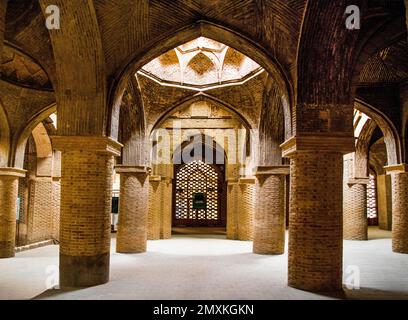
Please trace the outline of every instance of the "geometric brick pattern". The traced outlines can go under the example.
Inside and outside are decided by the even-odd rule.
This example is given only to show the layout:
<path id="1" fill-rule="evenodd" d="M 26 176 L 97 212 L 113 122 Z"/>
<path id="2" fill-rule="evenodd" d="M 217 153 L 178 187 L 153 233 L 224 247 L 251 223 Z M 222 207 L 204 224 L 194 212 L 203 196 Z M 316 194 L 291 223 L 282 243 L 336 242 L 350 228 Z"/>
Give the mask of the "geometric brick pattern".
<path id="1" fill-rule="evenodd" d="M 218 176 L 217 171 L 211 166 L 201 161 L 194 161 L 180 168 L 176 175 L 176 212 L 175 221 L 177 224 L 177 220 L 183 220 L 186 224 L 190 220 L 220 220 L 220 215 L 218 211 Z M 198 192 L 206 195 L 206 205 L 204 209 L 193 209 L 193 195 Z"/>

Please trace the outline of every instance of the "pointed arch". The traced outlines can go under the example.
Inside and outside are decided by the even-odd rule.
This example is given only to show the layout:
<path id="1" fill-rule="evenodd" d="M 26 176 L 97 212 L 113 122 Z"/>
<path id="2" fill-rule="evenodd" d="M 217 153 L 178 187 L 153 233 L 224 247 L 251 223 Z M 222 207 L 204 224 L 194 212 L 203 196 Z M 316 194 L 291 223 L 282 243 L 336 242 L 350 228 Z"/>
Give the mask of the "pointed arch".
<path id="1" fill-rule="evenodd" d="M 107 92 L 107 85 L 105 59 L 99 27 L 93 1 L 40 0 L 40 4 L 46 17 L 45 9 L 50 5 L 57 5 L 60 9 L 60 14 L 66 24 L 58 30 L 49 30 L 55 61 L 59 61 L 56 65 L 56 79 L 57 87 L 55 91 L 58 105 L 58 113 L 59 119 L 58 134 L 65 135 L 99 136 L 106 134 Z"/>
<path id="2" fill-rule="evenodd" d="M 372 119 L 378 125 L 382 132 L 384 136 L 384 141 L 386 146 L 387 152 L 388 165 L 393 165 L 401 163 L 402 159 L 401 146 L 402 148 L 400 137 L 396 128 L 392 122 L 387 116 L 371 105 L 359 99 L 355 99 L 355 108 L 360 111 L 364 113 Z"/>
<path id="3" fill-rule="evenodd" d="M 201 101 L 208 101 L 214 104 L 218 107 L 229 112 L 231 112 L 236 115 L 240 119 L 244 126 L 247 130 L 255 128 L 256 124 L 252 123 L 245 117 L 233 106 L 213 96 L 202 92 L 196 94 L 183 99 L 177 102 L 169 109 L 160 115 L 149 131 L 149 135 L 165 121 L 169 115 L 190 105 L 196 102 Z"/>
<path id="4" fill-rule="evenodd" d="M 285 72 L 280 63 L 270 55 L 268 51 L 250 39 L 235 31 L 208 21 L 201 20 L 189 26 L 182 28 L 170 35 L 158 39 L 142 48 L 122 66 L 115 77 L 109 92 L 109 104 L 108 125 L 107 134 L 115 139 L 115 129 L 117 126 L 117 120 L 118 110 L 127 81 L 133 77 L 136 71 L 155 58 L 183 44 L 202 36 L 217 41 L 237 50 L 244 54 L 263 67 L 275 81 L 281 94 L 289 103 L 289 105 L 293 105 L 293 89 L 291 83 L 289 74 Z"/>
<path id="5" fill-rule="evenodd" d="M 56 104 L 52 104 L 52 105 L 46 108 L 42 111 L 33 117 L 29 120 L 24 128 L 20 132 L 16 134 L 13 140 L 12 149 L 12 166 L 23 169 L 24 163 L 24 157 L 27 140 L 34 130 L 42 121 L 46 119 L 52 114 L 56 112 L 57 108 Z"/>

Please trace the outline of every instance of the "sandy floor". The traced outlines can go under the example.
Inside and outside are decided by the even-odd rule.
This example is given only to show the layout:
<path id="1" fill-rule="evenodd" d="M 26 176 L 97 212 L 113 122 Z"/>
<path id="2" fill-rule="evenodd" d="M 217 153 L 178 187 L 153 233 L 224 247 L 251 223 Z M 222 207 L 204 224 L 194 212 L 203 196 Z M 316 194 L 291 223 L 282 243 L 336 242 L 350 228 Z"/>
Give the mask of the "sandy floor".
<path id="1" fill-rule="evenodd" d="M 148 241 L 148 252 L 143 254 L 127 255 L 112 253 L 110 282 L 104 285 L 74 291 L 46 290 L 56 284 L 58 277 L 58 246 L 49 246 L 19 253 L 15 258 L 0 260 L 0 299 L 30 299 L 34 297 L 48 299 L 326 299 L 334 296 L 310 293 L 287 287 L 287 255 L 275 256 L 252 255 L 252 242 L 224 240 L 222 236 L 208 238 L 204 236 L 185 236 L 177 235 L 170 240 Z M 408 299 L 408 255 L 392 253 L 391 248 L 390 232 L 385 232 L 370 228 L 370 237 L 375 240 L 363 241 L 344 241 L 344 283 L 350 278 L 349 270 L 360 272 L 360 290 L 345 290 L 346 297 L 355 299 L 368 298 L 382 299 L 397 298 Z M 112 239 L 112 252 L 116 240 Z"/>

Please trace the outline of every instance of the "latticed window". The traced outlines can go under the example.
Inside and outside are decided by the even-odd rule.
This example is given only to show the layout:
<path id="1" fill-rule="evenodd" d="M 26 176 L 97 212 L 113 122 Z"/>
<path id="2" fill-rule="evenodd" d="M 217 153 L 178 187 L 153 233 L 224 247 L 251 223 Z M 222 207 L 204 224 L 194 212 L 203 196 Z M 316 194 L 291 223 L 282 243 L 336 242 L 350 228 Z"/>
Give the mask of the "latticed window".
<path id="1" fill-rule="evenodd" d="M 175 199 L 175 219 L 187 223 L 193 221 L 199 222 L 202 221 L 211 221 L 216 222 L 220 219 L 219 214 L 219 189 L 218 191 L 219 176 L 216 169 L 212 166 L 201 161 L 194 161 L 181 167 L 176 174 Z"/>
<path id="2" fill-rule="evenodd" d="M 376 179 L 375 175 L 371 174 L 370 174 L 369 178 L 369 182 L 367 186 L 367 217 L 369 220 L 369 224 L 376 224 L 377 218 L 378 218 L 377 209 L 377 200 L 376 183 Z"/>

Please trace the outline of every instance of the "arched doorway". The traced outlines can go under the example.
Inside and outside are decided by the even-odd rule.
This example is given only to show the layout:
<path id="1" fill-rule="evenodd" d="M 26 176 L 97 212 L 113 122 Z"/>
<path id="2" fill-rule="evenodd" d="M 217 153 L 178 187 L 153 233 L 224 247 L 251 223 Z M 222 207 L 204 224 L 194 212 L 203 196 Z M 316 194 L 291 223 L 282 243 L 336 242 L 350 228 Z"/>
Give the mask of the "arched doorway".
<path id="1" fill-rule="evenodd" d="M 198 143 L 196 137 L 192 137 L 190 142 L 186 143 L 176 150 L 174 157 L 175 162 L 174 167 L 173 204 L 172 227 L 226 227 L 226 195 L 225 162 L 224 153 L 219 146 L 215 143 L 211 146 L 204 143 L 202 137 L 198 137 Z M 184 154 L 188 154 L 187 161 L 185 159 Z"/>
<path id="2" fill-rule="evenodd" d="M 208 164 L 200 160 L 195 160 L 187 164 L 176 165 L 174 174 L 175 180 L 174 188 L 173 215 L 173 227 L 187 226 L 188 227 L 226 227 L 226 218 L 224 200 L 224 174 L 225 170 L 223 165 L 214 165 Z"/>

